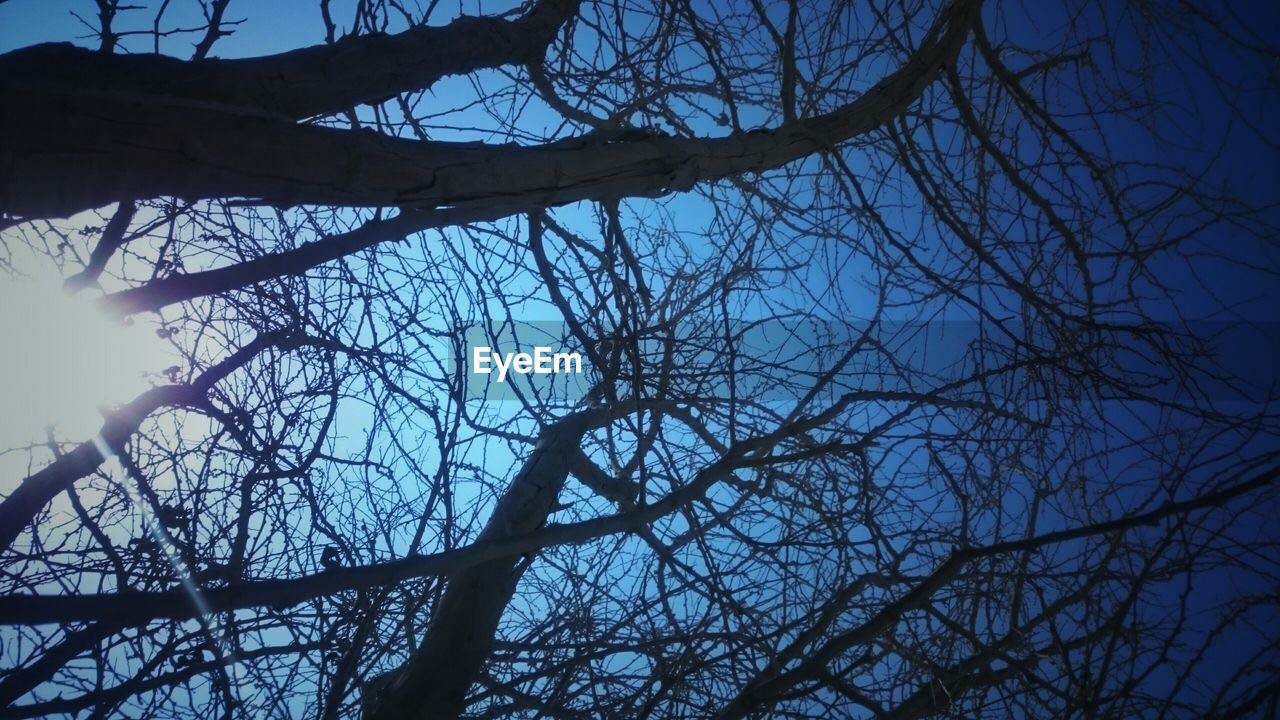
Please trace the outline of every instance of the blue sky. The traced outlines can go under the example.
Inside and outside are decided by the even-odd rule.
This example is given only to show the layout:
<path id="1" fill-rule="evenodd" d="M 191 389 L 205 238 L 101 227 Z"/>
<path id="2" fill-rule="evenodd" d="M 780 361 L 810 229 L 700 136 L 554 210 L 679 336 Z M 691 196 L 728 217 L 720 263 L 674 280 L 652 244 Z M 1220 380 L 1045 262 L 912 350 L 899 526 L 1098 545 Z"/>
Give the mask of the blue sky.
<path id="1" fill-rule="evenodd" d="M 1237 315 L 1263 322 L 1252 337 L 1235 341 L 1226 361 L 1243 361 L 1265 381 L 1276 371 L 1277 310 L 1280 305 L 1275 278 L 1248 265 L 1277 268 L 1276 245 L 1246 238 L 1226 224 L 1191 242 L 1186 249 L 1224 252 L 1231 257 L 1211 259 L 1201 254 L 1173 255 L 1154 261 L 1152 275 L 1169 284 L 1181 299 L 1177 304 L 1156 304 L 1146 309 L 1165 320 L 1214 318 L 1232 328 L 1233 315 L 1220 307 L 1240 305 Z M 1190 69 L 1187 81 L 1176 83 L 1160 75 L 1157 92 L 1185 108 L 1185 123 L 1170 130 L 1170 143 L 1155 145 L 1139 129 L 1119 122 L 1103 130 L 1124 156 L 1181 164 L 1256 201 L 1274 202 L 1280 175 L 1277 153 L 1247 128 L 1227 125 L 1209 80 Z M 215 46 L 214 55 L 226 58 L 259 55 L 321 42 L 324 31 L 314 2 L 300 1 L 231 5 L 230 16 L 250 15 L 251 20 Z M 788 280 L 792 294 L 785 301 L 821 308 L 835 295 L 853 309 L 870 293 L 860 283 L 868 267 L 854 252 L 813 238 L 799 237 L 797 255 L 807 253 L 814 265 Z M 66 40 L 86 32 L 71 10 L 92 16 L 92 3 L 14 0 L 0 5 L 0 52 L 46 40 Z M 1222 569 L 1205 574 L 1194 590 L 1207 598 L 1226 589 L 1267 590 L 1257 575 Z M 519 460 L 504 443 L 481 440 L 467 450 L 469 460 L 484 460 L 497 483 Z M 342 440 L 334 448 L 359 441 L 371 414 L 372 394 L 344 402 Z M 693 196 L 655 203 L 692 227 L 714 227 L 709 207 Z M 1115 404 L 1111 427 L 1097 426 L 1100 435 L 1136 428 L 1159 411 Z M 1160 470 L 1151 447 L 1118 453 L 1117 467 L 1132 459 L 1125 478 Z M 1034 17 L 1008 16 L 1004 21 L 1032 36 L 1054 30 L 1059 19 L 1043 13 Z M 916 205 L 908 203 L 890 217 L 905 234 L 930 232 Z M 470 79 L 450 79 L 436 86 L 432 95 L 453 99 L 474 93 Z M 518 321 L 554 319 L 554 309 L 542 300 L 517 307 Z M 511 421 L 519 405 L 492 404 L 481 409 L 482 417 L 500 427 Z M 430 427 L 395 428 L 414 443 L 423 442 L 417 457 L 425 466 L 434 458 L 425 444 Z M 196 3 L 174 1 L 166 17 L 175 26 L 190 26 Z M 1136 505 L 1147 488 L 1137 483 L 1130 490 L 1102 499 L 1117 506 Z M 162 42 L 161 51 L 187 56 L 195 37 L 177 35 Z M 556 215 L 585 229 L 594 222 L 588 209 L 571 207 Z M 117 29 L 149 29 L 150 16 L 125 13 Z M 1259 12 L 1259 24 L 1274 27 L 1276 9 L 1262 3 L 1241 12 Z M 431 245 L 427 242 L 402 249 L 411 261 L 426 263 Z M 553 125 L 550 112 L 533 106 L 522 119 L 527 123 Z M 1261 531 L 1261 516 L 1246 515 L 1237 530 L 1246 536 Z M 1230 646 L 1220 666 L 1227 673 L 1232 657 L 1252 640 L 1243 635 Z M 449 121 L 483 126 L 492 121 L 476 110 Z M 136 36 L 123 39 L 124 49 L 150 51 L 150 38 Z M 615 582 L 639 583 L 644 579 L 624 569 L 607 571 Z M 527 277 L 505 289 L 514 294 L 537 290 Z M 572 488 L 580 502 L 578 513 L 601 503 Z M 484 138 L 466 128 L 453 134 L 441 128 L 441 137 Z M 662 530 L 670 536 L 683 531 L 680 519 L 672 519 Z M 350 3 L 335 3 L 335 19 L 350 17 Z M 1274 108 L 1265 105 L 1250 112 L 1260 118 L 1275 118 Z M 378 519 L 369 508 L 343 507 L 338 512 L 369 513 L 369 523 Z M 1208 147 L 1221 148 L 1218 159 L 1210 164 Z M 532 424 L 526 417 L 514 427 L 532 432 Z M 398 468 L 407 467 L 412 451 L 395 461 Z M 879 168 L 869 163 L 856 169 L 870 174 Z M 485 2 L 485 13 L 507 7 Z M 1169 584 L 1170 598 L 1181 592 L 1176 583 Z M 915 310 L 907 310 L 902 320 L 916 320 Z M 382 547 L 384 553 L 402 552 L 404 547 Z M 1046 512 L 1046 527 L 1054 526 L 1053 512 Z M 853 319 L 848 312 L 833 312 L 837 319 Z M 942 502 L 937 509 L 944 514 L 955 510 Z M 1059 552 L 1069 555 L 1078 546 L 1064 546 Z M 1278 219 L 1274 209 L 1266 217 L 1273 222 Z M 476 513 L 482 520 L 486 510 L 478 506 Z M 759 308 L 744 307 L 744 317 Z M 638 550 L 633 539 L 626 550 Z M 651 209 L 645 201 L 635 207 Z"/>

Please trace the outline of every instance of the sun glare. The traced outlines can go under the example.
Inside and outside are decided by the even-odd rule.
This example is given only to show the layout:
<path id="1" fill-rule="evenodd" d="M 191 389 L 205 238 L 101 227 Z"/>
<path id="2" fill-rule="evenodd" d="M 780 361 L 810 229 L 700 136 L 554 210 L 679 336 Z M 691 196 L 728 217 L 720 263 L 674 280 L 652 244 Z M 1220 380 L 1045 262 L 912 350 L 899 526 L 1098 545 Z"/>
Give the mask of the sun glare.
<path id="1" fill-rule="evenodd" d="M 151 385 L 169 363 L 169 349 L 146 323 L 126 324 L 108 317 L 95 306 L 91 292 L 72 294 L 63 291 L 59 277 L 35 279 L 0 277 L 0 397 L 5 405 L 0 415 L 0 450 L 46 440 L 50 426 L 59 440 L 77 442 L 93 438 L 102 424 L 101 409 L 127 402 Z"/>

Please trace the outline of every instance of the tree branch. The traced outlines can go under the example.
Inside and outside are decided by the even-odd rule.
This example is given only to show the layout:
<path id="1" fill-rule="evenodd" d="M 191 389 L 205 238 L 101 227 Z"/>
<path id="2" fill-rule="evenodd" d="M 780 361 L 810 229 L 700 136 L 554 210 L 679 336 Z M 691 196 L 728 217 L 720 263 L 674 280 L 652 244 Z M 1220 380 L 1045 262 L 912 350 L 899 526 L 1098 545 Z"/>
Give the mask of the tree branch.
<path id="1" fill-rule="evenodd" d="M 0 553 L 8 550 L 19 535 L 51 500 L 77 480 L 94 472 L 106 459 L 105 453 L 119 452 L 145 419 L 160 408 L 194 406 L 203 400 L 211 387 L 268 347 L 285 343 L 287 333 L 276 332 L 263 334 L 207 370 L 191 384 L 154 387 L 107 415 L 97 438 L 82 443 L 41 470 L 24 479 L 0 504 Z"/>
<path id="2" fill-rule="evenodd" d="M 1275 465 L 1247 479 L 1183 501 L 1168 502 L 1153 510 L 1112 520 L 1037 535 L 1022 539 L 954 550 L 935 570 L 899 599 L 888 604 L 864 623 L 834 637 L 811 652 L 791 670 L 772 676 L 761 676 L 747 685 L 716 717 L 720 720 L 729 720 L 760 711 L 762 702 L 771 703 L 802 679 L 818 676 L 828 664 L 851 647 L 868 642 L 895 624 L 904 613 L 922 604 L 954 578 L 966 564 L 975 559 L 1038 549 L 1049 545 L 1092 536 L 1128 531 L 1143 526 L 1154 526 L 1169 518 L 1219 506 L 1280 480 L 1280 465 Z"/>
<path id="3" fill-rule="evenodd" d="M 697 183 L 774 168 L 875 129 L 905 111 L 961 49 L 981 0 L 958 0 L 942 12 L 924 41 L 902 66 L 856 100 L 832 112 L 770 131 L 740 132 L 721 138 L 681 138 L 658 136 L 611 142 L 591 138 L 530 147 L 406 140 L 373 133 L 304 125 L 234 109 L 199 107 L 165 98 L 140 98 L 85 91 L 69 92 L 11 82 L 0 64 L 0 88 L 10 100 L 0 111 L 0 136 L 23 137 L 24 142 L 0 155 L 0 211 L 29 217 L 68 214 L 128 197 L 175 195 L 189 199 L 241 196 L 276 205 L 400 206 L 426 209 L 449 206 L 512 212 L 591 199 L 662 195 L 687 190 Z"/>
<path id="4" fill-rule="evenodd" d="M 394 35 L 372 34 L 347 37 L 334 42 L 256 58 L 183 60 L 155 54 L 107 55 L 65 43 L 35 45 L 0 56 L 0 73 L 5 87 L 57 88 L 68 97 L 90 95 L 125 97 L 143 105 L 162 102 L 191 107 L 234 108 L 237 112 L 296 120 L 339 112 L 355 105 L 378 101 L 402 92 L 425 89 L 446 76 L 529 61 L 542 55 L 557 31 L 577 10 L 580 0 L 538 0 L 527 14 L 513 20 L 464 16 L 444 26 L 419 26 Z M 211 21 L 210 32 L 219 25 L 223 3 L 218 3 Z M 214 38 L 206 36 L 197 48 L 197 56 L 208 49 Z"/>

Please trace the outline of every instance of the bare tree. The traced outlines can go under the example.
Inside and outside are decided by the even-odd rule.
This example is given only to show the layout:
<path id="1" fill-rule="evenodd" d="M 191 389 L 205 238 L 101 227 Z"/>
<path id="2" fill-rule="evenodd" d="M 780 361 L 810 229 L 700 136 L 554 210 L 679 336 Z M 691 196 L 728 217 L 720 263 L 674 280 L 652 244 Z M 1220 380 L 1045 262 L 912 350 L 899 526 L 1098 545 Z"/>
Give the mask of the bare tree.
<path id="1" fill-rule="evenodd" d="M 1259 21 L 1195 3 L 888 2 L 543 0 L 475 16 L 384 0 L 304 9 L 323 31 L 310 45 L 227 60 L 215 55 L 254 15 L 224 0 L 138 6 L 101 0 L 82 45 L 37 43 L 0 56 L 0 208 L 6 268 L 46 261 L 113 315 L 150 322 L 184 359 L 147 393 L 107 413 L 98 437 L 23 448 L 32 472 L 5 487 L 0 506 L 4 715 L 317 717 L 1274 716 L 1280 697 L 1276 632 L 1277 419 L 1266 386 L 1250 385 L 1203 317 L 1233 309 L 1216 262 L 1271 276 L 1275 192 L 1234 182 L 1242 136 L 1262 158 L 1277 154 L 1264 117 L 1276 99 L 1274 35 Z M 503 384 L 469 371 L 470 348 L 553 346 L 585 357 L 585 378 L 511 375 Z"/>

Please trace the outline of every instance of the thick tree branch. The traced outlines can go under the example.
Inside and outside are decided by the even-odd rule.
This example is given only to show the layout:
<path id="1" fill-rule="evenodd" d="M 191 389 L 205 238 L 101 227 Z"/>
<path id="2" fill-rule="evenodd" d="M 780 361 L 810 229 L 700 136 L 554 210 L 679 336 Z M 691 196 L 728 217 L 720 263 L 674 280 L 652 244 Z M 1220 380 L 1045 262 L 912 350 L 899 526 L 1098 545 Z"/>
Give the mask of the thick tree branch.
<path id="1" fill-rule="evenodd" d="M 154 280 L 142 286 L 106 295 L 99 302 L 110 312 L 122 316 L 150 310 L 157 310 L 168 305 L 241 288 L 272 278 L 302 274 L 309 269 L 382 243 L 398 241 L 416 232 L 466 223 L 495 219 L 501 216 L 487 211 L 442 210 L 438 211 L 406 211 L 393 218 L 371 220 L 348 232 L 329 236 L 288 251 L 267 255 L 230 266 L 189 274 L 178 274 Z"/>
<path id="2" fill-rule="evenodd" d="M 189 199 L 241 196 L 276 205 L 317 204 L 349 206 L 464 207 L 512 212 L 591 199 L 661 195 L 746 172 L 774 168 L 873 130 L 906 110 L 960 50 L 981 0 L 959 0 L 943 11 L 922 44 L 901 67 L 853 102 L 833 112 L 768 131 L 746 132 L 715 139 L 653 136 L 637 140 L 607 142 L 595 137 L 531 147 L 404 140 L 372 133 L 303 125 L 233 109 L 198 107 L 161 98 L 132 98 L 87 91 L 69 92 L 13 83 L 1 72 L 0 88 L 11 100 L 0 111 L 0 136 L 25 138 L 21 146 L 6 146 L 0 154 L 0 211 L 28 217 L 68 214 L 125 198 L 173 195 Z"/>
<path id="3" fill-rule="evenodd" d="M 8 707 L 17 700 L 46 681 L 73 659 L 121 629 L 119 625 L 109 622 L 99 622 L 68 633 L 59 643 L 48 650 L 32 663 L 24 667 L 10 669 L 0 684 L 0 708 Z"/>
<path id="4" fill-rule="evenodd" d="M 268 347 L 281 344 L 287 340 L 287 334 L 278 332 L 263 334 L 207 370 L 191 384 L 159 386 L 146 391 L 130 402 L 108 414 L 97 437 L 82 443 L 41 470 L 24 479 L 0 504 L 0 553 L 8 550 L 19 535 L 51 500 L 77 480 L 94 472 L 106 459 L 105 453 L 117 453 L 148 416 L 164 407 L 191 407 L 201 404 L 211 387 Z"/>
<path id="5" fill-rule="evenodd" d="M 89 261 L 82 272 L 67 278 L 64 287 L 74 293 L 97 281 L 112 256 L 126 241 L 126 232 L 136 213 L 136 205 L 133 201 L 127 200 L 121 202 L 112 217 L 105 227 L 99 241 L 92 251 Z"/>
<path id="6" fill-rule="evenodd" d="M 466 695 L 490 651 L 497 625 L 526 566 L 514 555 L 483 562 L 451 575 L 420 646 L 393 680 L 374 701 L 366 718 L 455 717 L 464 709 Z M 532 533 L 544 524 L 554 507 L 584 434 L 609 416 L 607 410 L 599 409 L 573 414 L 545 428 L 536 447 L 499 502 L 477 541 L 499 540 Z"/>
<path id="7" fill-rule="evenodd" d="M 187 107 L 232 108 L 241 113 L 266 115 L 295 120 L 338 112 L 358 104 L 377 101 L 407 91 L 425 89 L 445 76 L 512 64 L 523 64 L 542 55 L 560 27 L 576 13 L 580 0 L 539 0 L 528 13 L 514 20 L 462 17 L 444 26 L 419 26 L 394 35 L 374 34 L 347 37 L 334 42 L 256 58 L 182 60 L 157 54 L 108 55 L 67 44 L 42 44 L 0 55 L 0 76 L 7 87 L 56 88 L 69 97 L 86 94 L 129 98 L 140 107 L 161 101 Z M 216 5 L 210 29 L 218 27 L 224 2 Z M 212 44 L 213 38 L 205 37 L 197 49 L 198 56 Z"/>

